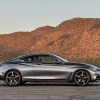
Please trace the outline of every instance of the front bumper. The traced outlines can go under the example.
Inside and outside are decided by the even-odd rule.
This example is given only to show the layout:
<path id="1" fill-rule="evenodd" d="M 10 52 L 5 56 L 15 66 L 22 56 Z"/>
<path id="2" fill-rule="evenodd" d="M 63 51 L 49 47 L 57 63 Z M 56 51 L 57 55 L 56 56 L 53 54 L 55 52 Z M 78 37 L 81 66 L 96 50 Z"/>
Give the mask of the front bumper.
<path id="1" fill-rule="evenodd" d="M 97 81 L 98 79 L 100 82 L 100 71 L 97 71 L 96 73 L 97 77 Z"/>

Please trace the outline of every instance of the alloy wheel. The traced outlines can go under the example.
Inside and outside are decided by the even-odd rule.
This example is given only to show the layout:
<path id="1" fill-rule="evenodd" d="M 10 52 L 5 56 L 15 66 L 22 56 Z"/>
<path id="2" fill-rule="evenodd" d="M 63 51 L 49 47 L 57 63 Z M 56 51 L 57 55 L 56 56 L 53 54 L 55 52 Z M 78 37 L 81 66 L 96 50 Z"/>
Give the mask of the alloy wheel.
<path id="1" fill-rule="evenodd" d="M 19 72 L 15 71 L 11 70 L 13 71 L 9 71 L 6 75 L 6 83 L 11 86 L 16 86 L 20 84 L 21 82 L 21 76 Z"/>
<path id="2" fill-rule="evenodd" d="M 84 70 L 80 70 L 76 72 L 74 76 L 74 80 L 77 85 L 85 86 L 86 85 L 90 82 L 90 76 L 88 72 Z"/>

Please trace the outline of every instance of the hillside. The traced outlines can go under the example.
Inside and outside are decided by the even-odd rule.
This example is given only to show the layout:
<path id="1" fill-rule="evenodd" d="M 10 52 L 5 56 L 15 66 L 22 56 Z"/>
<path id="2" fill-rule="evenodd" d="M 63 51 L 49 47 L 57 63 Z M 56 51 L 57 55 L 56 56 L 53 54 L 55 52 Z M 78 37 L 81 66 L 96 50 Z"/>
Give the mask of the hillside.
<path id="1" fill-rule="evenodd" d="M 29 32 L 17 32 L 9 34 L 6 34 L 0 35 L 0 58 L 1 60 L 5 60 L 16 56 L 25 54 L 29 53 L 42 52 L 49 52 L 57 54 L 67 59 L 79 59 L 96 58 L 100 58 L 100 19 L 92 18 L 73 18 L 75 19 L 68 20 L 63 22 L 59 25 L 55 27 L 50 26 L 46 26 L 38 28 L 36 30 Z"/>

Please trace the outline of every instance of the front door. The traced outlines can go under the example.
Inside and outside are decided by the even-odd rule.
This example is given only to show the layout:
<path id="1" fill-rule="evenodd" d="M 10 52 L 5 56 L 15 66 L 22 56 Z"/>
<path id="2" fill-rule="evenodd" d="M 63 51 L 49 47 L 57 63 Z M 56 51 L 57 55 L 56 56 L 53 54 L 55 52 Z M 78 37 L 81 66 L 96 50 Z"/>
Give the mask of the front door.
<path id="1" fill-rule="evenodd" d="M 49 55 L 37 55 L 36 57 L 35 55 L 36 63 L 36 64 L 34 68 L 35 74 L 36 79 L 66 79 L 67 76 L 66 65 L 59 63 L 60 64 L 54 62 L 56 61 L 54 60 L 58 60 L 53 57 Z"/>

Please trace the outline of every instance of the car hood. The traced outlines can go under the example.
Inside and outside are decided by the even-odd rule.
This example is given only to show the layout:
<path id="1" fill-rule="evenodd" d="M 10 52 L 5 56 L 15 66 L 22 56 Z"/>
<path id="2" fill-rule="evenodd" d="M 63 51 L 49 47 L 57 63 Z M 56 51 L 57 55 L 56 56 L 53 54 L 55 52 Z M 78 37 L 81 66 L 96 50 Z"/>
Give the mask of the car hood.
<path id="1" fill-rule="evenodd" d="M 89 66 L 90 64 L 83 63 L 73 62 L 67 62 L 66 65 L 76 65 L 85 66 Z"/>
<path id="2" fill-rule="evenodd" d="M 66 65 L 70 65 L 78 67 L 86 68 L 91 69 L 95 71 L 100 71 L 100 68 L 99 68 L 96 66 L 90 64 L 84 63 L 71 62 L 67 62 L 69 63 L 66 63 Z"/>

